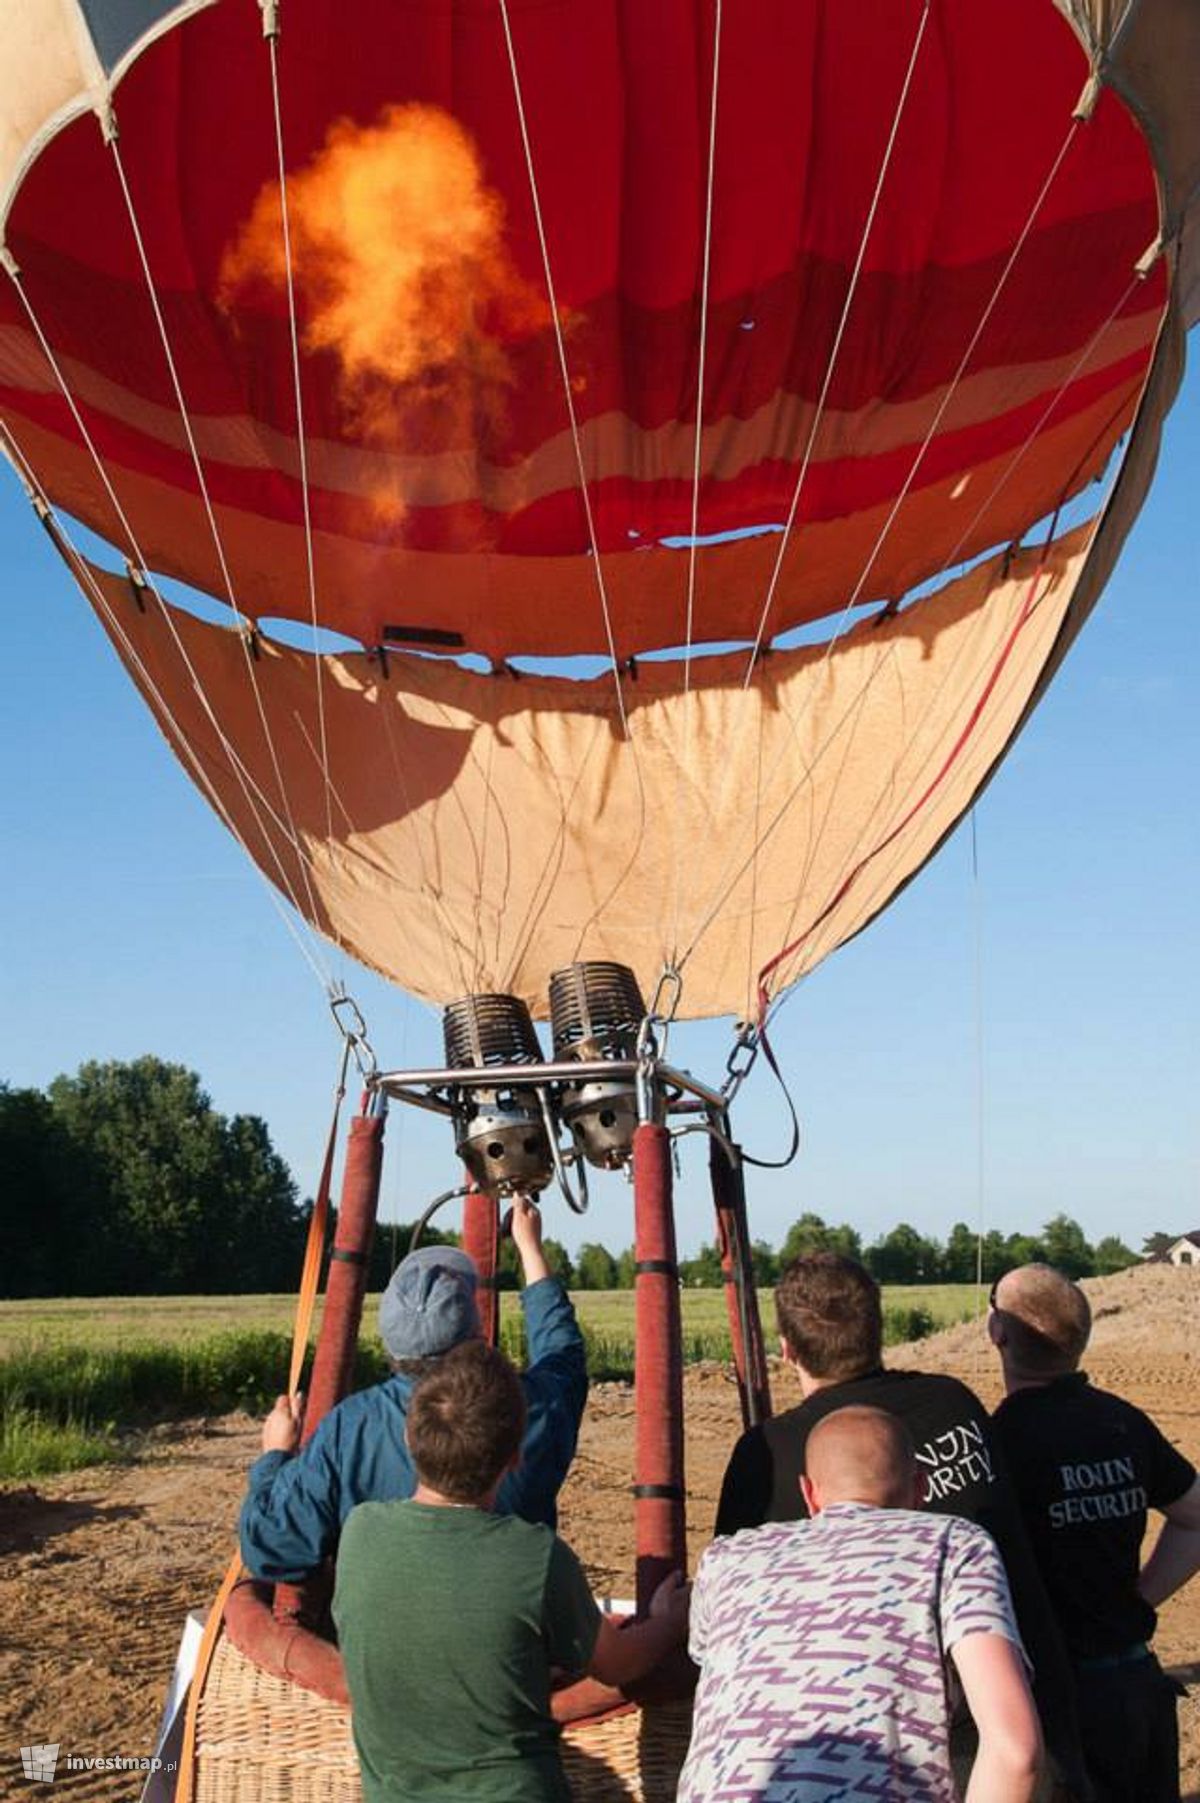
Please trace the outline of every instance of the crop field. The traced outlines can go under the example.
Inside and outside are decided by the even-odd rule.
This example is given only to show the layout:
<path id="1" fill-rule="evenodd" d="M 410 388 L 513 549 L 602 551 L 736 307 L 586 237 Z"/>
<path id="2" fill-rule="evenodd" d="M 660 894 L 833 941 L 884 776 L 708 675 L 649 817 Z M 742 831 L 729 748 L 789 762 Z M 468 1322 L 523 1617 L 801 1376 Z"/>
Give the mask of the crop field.
<path id="1" fill-rule="evenodd" d="M 280 1294 L 224 1297 L 167 1297 L 36 1300 L 0 1303 L 0 1482 L 138 1456 L 142 1435 L 157 1423 L 242 1409 L 261 1412 L 286 1382 L 294 1299 Z M 632 1291 L 581 1292 L 575 1297 L 594 1381 L 630 1381 L 634 1373 L 634 1300 Z M 972 1317 L 977 1303 L 972 1285 L 885 1291 L 885 1337 L 889 1343 L 919 1339 L 937 1328 Z M 731 1345 L 723 1291 L 689 1289 L 682 1297 L 684 1359 L 687 1364 L 730 1361 Z M 355 1373 L 357 1385 L 374 1382 L 387 1371 L 376 1333 L 378 1295 L 368 1298 Z M 502 1295 L 501 1344 L 520 1363 L 525 1353 L 522 1318 L 515 1292 Z M 775 1339 L 770 1293 L 759 1295 L 770 1347 Z"/>
<path id="2" fill-rule="evenodd" d="M 290 1333 L 295 1304 L 292 1295 L 261 1295 L 40 1299 L 0 1302 L 0 1358 L 13 1352 L 70 1343 L 96 1349 L 127 1345 L 131 1342 L 176 1345 L 222 1333 Z M 983 1313 L 983 1300 L 973 1283 L 924 1286 L 893 1286 L 884 1289 L 884 1312 L 923 1310 L 935 1330 Z M 582 1325 L 593 1334 L 632 1341 L 634 1313 L 633 1291 L 574 1291 L 574 1299 Z M 719 1333 L 726 1329 L 725 1301 L 720 1289 L 695 1289 L 682 1292 L 684 1333 L 687 1337 Z M 374 1336 L 379 1297 L 368 1296 L 363 1331 Z M 762 1291 L 759 1300 L 768 1333 L 774 1328 L 770 1291 Z M 502 1312 L 505 1317 L 518 1311 L 516 1294 L 502 1294 Z"/>

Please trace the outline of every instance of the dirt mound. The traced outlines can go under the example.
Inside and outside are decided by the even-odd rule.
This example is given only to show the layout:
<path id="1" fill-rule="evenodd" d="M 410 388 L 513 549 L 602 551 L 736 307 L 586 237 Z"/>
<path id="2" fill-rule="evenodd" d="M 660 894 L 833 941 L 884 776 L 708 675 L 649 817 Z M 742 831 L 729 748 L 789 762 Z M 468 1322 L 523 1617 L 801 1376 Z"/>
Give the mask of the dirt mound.
<path id="1" fill-rule="evenodd" d="M 149 1752 L 184 1617 L 190 1608 L 206 1608 L 232 1550 L 244 1475 L 257 1449 L 257 1426 L 242 1415 L 161 1433 L 138 1465 L 77 1473 L 0 1493 L 0 1718 L 3 1772 L 11 1776 L 21 1744 L 58 1741 L 66 1754 L 135 1756 Z M 1087 1363 L 1093 1380 L 1143 1406 L 1191 1459 L 1200 1464 L 1200 1272 L 1147 1267 L 1087 1284 L 1097 1322 Z M 631 1501 L 634 1417 L 632 1389 L 609 1383 L 593 1388 L 576 1464 L 563 1495 L 563 1529 L 583 1557 L 597 1589 L 617 1597 L 631 1594 L 634 1550 Z M 709 1539 L 724 1462 L 740 1428 L 736 1391 L 727 1371 L 706 1365 L 688 1371 L 686 1383 L 689 1535 L 694 1558 Z M 891 1352 L 891 1362 L 953 1373 L 968 1381 L 990 1405 L 999 1399 L 998 1372 L 980 1320 Z M 1200 1583 L 1200 1578 L 1162 1612 L 1157 1644 L 1164 1662 L 1182 1676 L 1200 1678 Z M 79 1803 L 137 1796 L 138 1783 L 130 1774 L 94 1773 L 62 1776 Z M 1185 1797 L 1200 1803 L 1200 1692 L 1181 1709 Z M 771 1372 L 777 1408 L 799 1400 L 793 1375 L 776 1364 Z"/>

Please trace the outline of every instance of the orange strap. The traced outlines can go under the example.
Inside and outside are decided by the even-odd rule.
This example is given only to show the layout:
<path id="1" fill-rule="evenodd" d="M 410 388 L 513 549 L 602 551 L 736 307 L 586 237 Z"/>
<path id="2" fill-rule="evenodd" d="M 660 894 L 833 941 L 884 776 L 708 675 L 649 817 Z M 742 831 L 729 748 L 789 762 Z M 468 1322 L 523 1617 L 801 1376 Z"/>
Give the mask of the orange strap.
<path id="1" fill-rule="evenodd" d="M 288 1389 L 291 1396 L 296 1393 L 306 1356 L 326 1236 L 333 1165 L 350 1048 L 348 1041 L 343 1051 L 331 1123 L 318 1190 L 308 1232 L 294 1322 Z M 196 1736 L 200 1701 L 223 1622 L 225 1603 L 244 1572 L 239 1551 L 230 1562 L 207 1617 L 190 1686 L 181 1745 L 175 1803 L 192 1803 L 195 1780 Z"/>

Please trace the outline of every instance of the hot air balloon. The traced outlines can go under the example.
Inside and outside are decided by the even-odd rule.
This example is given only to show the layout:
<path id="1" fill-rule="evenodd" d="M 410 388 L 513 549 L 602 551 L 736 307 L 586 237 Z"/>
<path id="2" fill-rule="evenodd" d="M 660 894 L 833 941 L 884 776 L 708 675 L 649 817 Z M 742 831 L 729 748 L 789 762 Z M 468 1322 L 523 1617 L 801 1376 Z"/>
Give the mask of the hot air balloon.
<path id="1" fill-rule="evenodd" d="M 709 1130 L 746 1410 L 769 1407 L 729 1102 L 780 996 L 875 916 L 933 854 L 997 768 L 1094 605 L 1147 491 L 1200 291 L 1194 196 L 1200 171 L 1200 17 L 1187 0 L 888 0 L 636 5 L 617 0 L 361 0 L 351 9 L 322 0 L 9 0 L 0 88 L 0 442 L 175 753 L 265 877 L 317 932 L 412 992 L 447 1007 L 446 1069 L 369 1075 L 369 1088 L 446 1111 L 470 1175 L 467 1232 L 486 1261 L 503 1190 L 615 1164 L 635 1163 L 646 1331 L 659 1349 L 676 1334 L 668 1144 L 682 1124 Z M 677 1364 L 664 1354 L 640 1393 L 645 1568 L 682 1553 Z M 725 1085 L 704 1085 L 665 1061 L 669 1021 L 725 1013 L 743 1022 Z M 364 1114 L 353 1159 L 361 1235 L 370 1231 L 382 1120 Z M 192 611 L 172 581 L 226 604 L 221 624 Z M 362 1304 L 344 1260 L 343 1341 Z M 112 558 L 84 556 L 72 520 L 106 540 Z M 531 1017 L 553 1017 L 554 1059 L 543 1060 Z M 345 1380 L 337 1348 L 327 1352 L 326 1404 Z"/>

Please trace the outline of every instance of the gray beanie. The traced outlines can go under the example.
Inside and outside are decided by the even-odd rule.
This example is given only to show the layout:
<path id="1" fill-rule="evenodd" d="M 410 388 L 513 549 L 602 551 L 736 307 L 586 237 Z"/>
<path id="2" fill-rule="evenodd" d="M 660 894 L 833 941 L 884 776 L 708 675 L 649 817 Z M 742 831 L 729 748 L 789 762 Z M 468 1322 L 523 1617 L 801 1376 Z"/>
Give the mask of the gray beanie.
<path id="1" fill-rule="evenodd" d="M 439 1356 L 460 1342 L 480 1335 L 480 1324 L 476 1302 L 477 1268 L 469 1255 L 453 1246 L 427 1245 L 409 1254 L 396 1269 L 380 1301 L 379 1330 L 387 1354 L 397 1362 Z"/>

